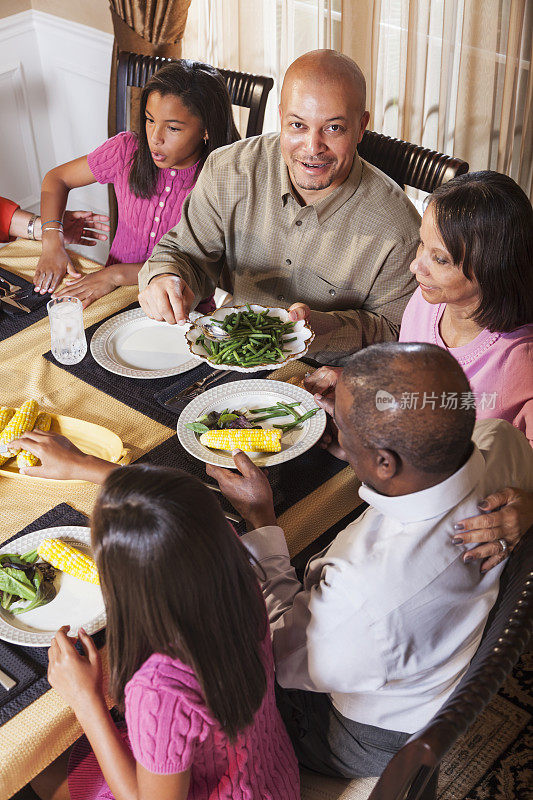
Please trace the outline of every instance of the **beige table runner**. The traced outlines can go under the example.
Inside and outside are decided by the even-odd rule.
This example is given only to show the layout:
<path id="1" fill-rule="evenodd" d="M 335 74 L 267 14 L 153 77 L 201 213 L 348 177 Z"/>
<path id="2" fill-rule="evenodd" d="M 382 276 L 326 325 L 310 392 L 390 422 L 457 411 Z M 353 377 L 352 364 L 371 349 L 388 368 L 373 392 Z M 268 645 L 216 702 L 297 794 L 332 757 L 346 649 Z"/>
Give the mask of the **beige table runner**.
<path id="1" fill-rule="evenodd" d="M 32 396 L 44 407 L 65 415 L 82 419 L 108 427 L 120 436 L 125 446 L 132 450 L 132 461 L 174 435 L 171 430 L 80 380 L 41 357 L 50 347 L 48 318 L 45 318 L 0 343 L 0 404 L 15 405 Z M 54 691 L 50 690 L 0 728 L 0 800 L 7 800 L 20 788 L 65 750 L 82 733 L 73 714 Z M 61 502 L 66 502 L 85 514 L 90 514 L 99 488 L 87 483 L 33 481 L 0 476 L 0 543 Z M 360 502 L 357 492 L 359 484 L 350 468 L 346 468 L 287 511 L 278 519 L 285 531 L 291 555 L 298 553 L 321 534 L 353 510 Z M 31 281 L 40 253 L 40 243 L 18 240 L 0 249 L 0 265 Z M 130 304 L 137 296 L 137 287 L 122 287 L 92 304 L 84 313 L 85 327 L 89 326 Z M 308 368 L 295 362 L 274 372 L 271 377 L 280 380 L 296 375 L 303 375 Z M 82 272 L 92 272 L 101 267 L 88 259 L 72 252 L 72 261 Z"/>

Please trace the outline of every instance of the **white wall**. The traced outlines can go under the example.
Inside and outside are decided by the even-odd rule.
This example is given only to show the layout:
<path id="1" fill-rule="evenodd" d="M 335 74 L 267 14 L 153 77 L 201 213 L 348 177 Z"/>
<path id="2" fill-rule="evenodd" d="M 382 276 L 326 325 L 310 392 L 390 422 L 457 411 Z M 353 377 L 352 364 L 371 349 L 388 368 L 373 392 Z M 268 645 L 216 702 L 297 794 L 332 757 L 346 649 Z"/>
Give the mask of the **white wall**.
<path id="1" fill-rule="evenodd" d="M 16 201 L 24 208 L 38 208 L 40 193 L 40 184 L 44 175 L 51 167 L 88 153 L 106 139 L 109 78 L 113 38 L 110 34 L 42 12 L 30 10 L 0 20 L 0 194 Z M 67 207 L 88 209 L 101 213 L 108 213 L 107 187 L 96 184 L 71 191 Z M 85 247 L 84 252 L 96 255 L 95 250 L 88 251 Z"/>

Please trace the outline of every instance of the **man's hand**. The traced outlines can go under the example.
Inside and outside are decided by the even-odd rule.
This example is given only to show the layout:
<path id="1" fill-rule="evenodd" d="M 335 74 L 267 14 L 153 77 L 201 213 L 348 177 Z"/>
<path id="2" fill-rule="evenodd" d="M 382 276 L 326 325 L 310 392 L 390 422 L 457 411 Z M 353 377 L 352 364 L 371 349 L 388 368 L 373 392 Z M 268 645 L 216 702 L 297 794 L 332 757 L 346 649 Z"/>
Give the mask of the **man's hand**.
<path id="1" fill-rule="evenodd" d="M 165 274 L 154 277 L 150 282 L 146 289 L 139 293 L 139 302 L 142 308 L 149 317 L 158 321 L 165 321 L 171 324 L 185 324 L 188 320 L 188 316 L 194 301 L 194 294 L 182 278 L 175 275 Z"/>
<path id="2" fill-rule="evenodd" d="M 481 571 L 486 572 L 504 560 L 516 546 L 520 540 L 533 524 L 533 493 L 513 488 L 506 488 L 488 496 L 477 504 L 483 513 L 477 516 L 461 520 L 454 525 L 455 535 L 453 541 L 458 544 L 469 543 L 479 543 L 477 547 L 467 551 L 462 558 L 466 561 L 477 559 L 481 560 Z M 503 551 L 500 538 L 507 542 L 507 551 Z"/>
<path id="3" fill-rule="evenodd" d="M 67 636 L 69 626 L 63 626 L 56 634 L 52 641 L 49 651 L 48 681 L 51 685 L 71 707 L 75 712 L 81 710 L 102 699 L 103 695 L 103 676 L 100 656 L 91 638 L 83 629 L 79 629 L 79 639 L 84 651 L 84 655 L 80 655 L 75 647 L 75 640 Z"/>
<path id="4" fill-rule="evenodd" d="M 291 305 L 288 310 L 289 314 L 289 318 L 293 321 L 297 321 L 301 320 L 308 321 L 311 316 L 311 311 L 310 307 L 306 304 L 298 302 Z"/>
<path id="5" fill-rule="evenodd" d="M 36 431 L 30 431 L 9 443 L 9 447 L 26 450 L 35 455 L 41 462 L 40 466 L 19 468 L 22 474 L 59 480 L 87 480 L 96 483 L 102 483 L 108 475 L 117 465 L 84 453 L 65 437 L 55 433 Z"/>
<path id="6" fill-rule="evenodd" d="M 94 246 L 100 241 L 105 241 L 108 237 L 107 233 L 110 229 L 109 222 L 109 217 L 105 215 L 96 214 L 90 211 L 65 211 L 63 218 L 63 222 L 64 240 L 66 244 L 80 244 L 86 246 Z"/>
<path id="7" fill-rule="evenodd" d="M 273 503 L 272 491 L 267 478 L 264 474 L 251 460 L 244 452 L 237 450 L 234 454 L 234 461 L 239 473 L 231 470 L 207 464 L 206 472 L 217 481 L 222 492 L 248 523 L 254 528 L 277 524 Z"/>

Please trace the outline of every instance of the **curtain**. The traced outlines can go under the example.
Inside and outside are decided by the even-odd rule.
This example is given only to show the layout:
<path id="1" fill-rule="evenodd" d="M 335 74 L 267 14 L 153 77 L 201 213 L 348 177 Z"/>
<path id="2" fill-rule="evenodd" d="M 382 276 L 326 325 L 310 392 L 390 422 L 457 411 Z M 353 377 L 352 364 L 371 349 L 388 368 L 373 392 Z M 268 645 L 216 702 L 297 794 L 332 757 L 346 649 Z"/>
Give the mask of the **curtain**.
<path id="1" fill-rule="evenodd" d="M 264 126 L 264 132 L 279 130 L 278 102 L 283 76 L 289 64 L 301 54 L 318 47 L 341 49 L 341 0 L 195 0 L 190 9 L 183 44 L 183 56 L 196 57 L 217 67 L 272 76 L 275 82 L 267 103 Z M 242 134 L 246 130 L 247 110 L 234 109 L 236 122 Z"/>
<path id="2" fill-rule="evenodd" d="M 115 38 L 113 49 L 110 80 L 108 115 L 108 135 L 113 136 L 116 132 L 115 112 L 116 108 L 116 80 L 119 51 L 131 52 L 146 55 L 177 58 L 181 58 L 181 44 L 187 20 L 187 15 L 191 0 L 110 0 L 110 8 Z M 109 196 L 111 235 L 115 234 L 117 222 L 117 206 L 113 188 L 110 184 L 108 192 Z M 140 93 L 132 97 L 132 120 L 136 119 Z"/>
<path id="3" fill-rule="evenodd" d="M 108 123 L 108 132 L 111 137 L 115 132 L 116 76 L 118 51 L 127 51 L 148 55 L 177 58 L 181 57 L 181 44 L 187 20 L 187 15 L 191 0 L 110 0 L 110 9 L 115 37 L 113 52 L 110 85 Z"/>
<path id="4" fill-rule="evenodd" d="M 374 111 L 371 127 L 385 134 L 405 139 L 468 161 L 471 170 L 492 169 L 508 174 L 518 182 L 529 196 L 533 198 L 533 133 L 532 106 L 533 4 L 527 0 L 378 0 L 379 10 L 375 3 L 370 26 L 370 6 L 374 0 L 364 0 L 369 10 L 365 28 L 372 31 L 371 41 L 362 47 L 361 65 L 371 77 L 370 106 Z M 375 12 L 380 11 L 378 25 Z"/>

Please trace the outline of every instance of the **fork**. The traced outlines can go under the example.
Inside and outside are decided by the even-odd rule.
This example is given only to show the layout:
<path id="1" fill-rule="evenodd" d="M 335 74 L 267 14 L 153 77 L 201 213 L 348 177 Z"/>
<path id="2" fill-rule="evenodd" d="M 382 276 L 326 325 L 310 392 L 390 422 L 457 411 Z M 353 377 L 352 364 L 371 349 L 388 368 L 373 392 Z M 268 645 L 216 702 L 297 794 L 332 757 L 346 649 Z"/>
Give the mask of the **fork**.
<path id="1" fill-rule="evenodd" d="M 215 374 L 211 373 L 202 379 L 198 380 L 171 398 L 164 402 L 164 406 L 171 406 L 176 400 L 183 399 L 192 399 L 209 387 L 213 383 L 224 377 L 232 372 L 232 370 L 227 370 L 223 371 L 217 371 Z"/>
<path id="2" fill-rule="evenodd" d="M 21 290 L 23 288 L 20 286 L 15 284 L 11 284 L 8 280 L 0 276 L 0 281 L 8 287 L 9 287 L 9 292 L 11 293 L 15 293 Z"/>

